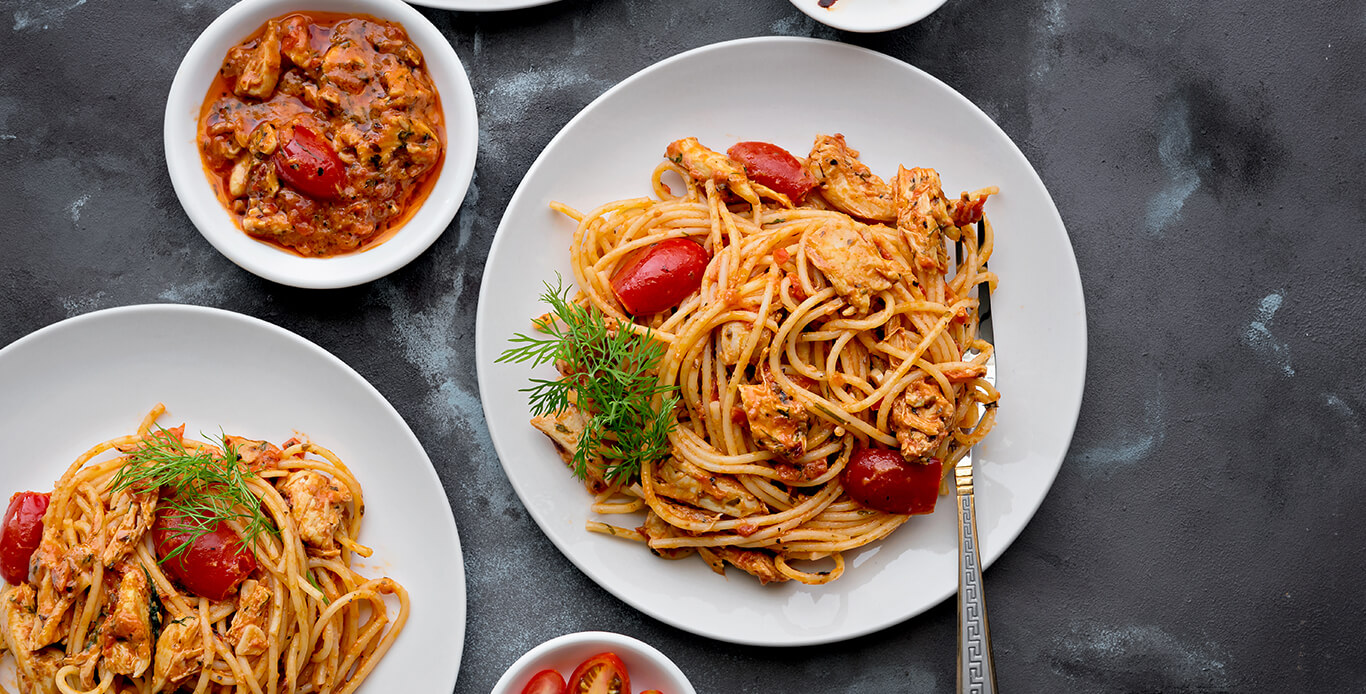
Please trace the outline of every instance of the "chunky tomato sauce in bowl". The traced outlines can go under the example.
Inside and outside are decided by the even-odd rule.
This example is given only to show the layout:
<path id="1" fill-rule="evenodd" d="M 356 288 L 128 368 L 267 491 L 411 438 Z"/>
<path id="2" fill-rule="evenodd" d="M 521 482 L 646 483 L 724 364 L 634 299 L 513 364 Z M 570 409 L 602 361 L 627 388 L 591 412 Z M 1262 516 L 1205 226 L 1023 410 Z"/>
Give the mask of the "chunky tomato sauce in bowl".
<path id="1" fill-rule="evenodd" d="M 312 288 L 344 287 L 370 281 L 401 267 L 425 250 L 448 227 L 468 188 L 477 149 L 477 117 L 469 81 L 449 42 L 422 15 L 398 0 L 347 0 L 308 3 L 295 0 L 245 0 L 216 19 L 194 44 L 177 72 L 166 107 L 165 138 L 168 167 L 181 204 L 205 238 L 234 262 L 257 275 L 287 285 Z"/>

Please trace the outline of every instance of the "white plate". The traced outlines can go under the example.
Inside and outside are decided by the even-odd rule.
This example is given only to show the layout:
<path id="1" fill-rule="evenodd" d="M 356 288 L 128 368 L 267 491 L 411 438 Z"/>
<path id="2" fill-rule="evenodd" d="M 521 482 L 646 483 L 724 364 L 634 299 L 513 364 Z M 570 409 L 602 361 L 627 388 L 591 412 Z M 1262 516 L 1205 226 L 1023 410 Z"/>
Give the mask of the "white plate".
<path id="1" fill-rule="evenodd" d="M 818 0 L 789 0 L 796 8 L 817 21 L 837 29 L 854 32 L 869 33 L 882 32 L 904 27 L 919 21 L 927 16 L 944 4 L 947 0 L 837 0 L 831 7 L 821 7 Z"/>
<path id="2" fill-rule="evenodd" d="M 818 133 L 843 133 L 876 173 L 891 174 L 898 163 L 938 168 L 949 194 L 995 184 L 1002 190 L 986 206 L 996 230 L 996 251 L 990 266 L 1003 279 L 993 299 L 1002 400 L 997 427 L 980 449 L 976 477 L 978 524 L 986 564 L 999 557 L 1040 506 L 1066 454 L 1080 406 L 1086 358 L 1085 322 L 1080 278 L 1066 231 L 1045 187 L 1019 150 L 986 115 L 946 85 L 907 64 L 865 49 L 812 39 L 762 38 L 721 43 L 685 53 L 644 70 L 602 95 L 565 126 L 531 167 L 505 212 L 486 265 L 476 327 L 476 350 L 481 396 L 493 441 L 512 484 L 542 530 L 585 573 L 618 597 L 648 614 L 690 632 L 736 643 L 782 645 L 826 643 L 865 634 L 912 617 L 955 592 L 957 560 L 954 505 L 942 498 L 935 515 L 914 519 L 887 540 L 850 554 L 845 576 L 826 586 L 783 585 L 764 587 L 736 569 L 724 580 L 696 559 L 672 562 L 654 558 L 640 545 L 585 531 L 589 497 L 560 461 L 548 440 L 528 425 L 526 365 L 493 363 L 513 333 L 528 331 L 531 317 L 545 312 L 536 297 L 557 272 L 572 280 L 567 248 L 575 223 L 546 207 L 554 199 L 586 211 L 611 200 L 650 194 L 649 175 L 672 140 L 692 135 L 719 151 L 740 140 L 767 140 L 804 155 Z M 724 78 L 737 66 L 769 78 L 757 82 Z M 538 374 L 552 378 L 549 365 Z"/>
<path id="3" fill-rule="evenodd" d="M 286 330 L 257 319 L 217 309 L 174 305 L 144 305 L 99 311 L 51 325 L 0 349 L 0 461 L 0 495 L 27 489 L 47 491 L 79 454 L 98 442 L 133 431 L 142 416 L 159 401 L 166 405 L 165 424 L 187 423 L 186 433 L 229 433 L 281 443 L 299 432 L 336 452 L 361 481 L 366 509 L 360 540 L 376 550 L 370 559 L 357 558 L 356 569 L 367 576 L 389 575 L 410 592 L 412 608 L 407 625 L 360 691 L 365 692 L 449 692 L 454 688 L 462 650 L 466 611 L 463 563 L 454 519 L 440 481 L 421 445 L 395 409 L 356 372 L 325 350 Z"/>
<path id="4" fill-rule="evenodd" d="M 423 15 L 400 0 L 244 0 L 215 19 L 191 46 L 175 75 L 168 97 L 164 119 L 164 144 L 168 170 L 178 198 L 196 228 L 222 254 L 247 271 L 274 282 L 302 288 L 340 288 L 372 281 L 406 265 L 429 247 L 451 223 L 464 198 L 473 174 L 478 145 L 477 114 L 473 92 L 464 68 L 448 40 Z M 391 238 L 362 252 L 323 258 L 305 258 L 246 235 L 218 198 L 207 177 L 197 145 L 197 127 L 201 105 L 229 49 L 272 18 L 293 12 L 311 10 L 370 15 L 400 24 L 421 52 L 440 99 L 446 127 L 446 154 L 433 189 L 419 209 Z"/>
<path id="5" fill-rule="evenodd" d="M 550 4 L 559 0 L 410 0 L 413 4 L 448 10 L 481 12 L 488 11 L 499 11 L 520 9 Z"/>

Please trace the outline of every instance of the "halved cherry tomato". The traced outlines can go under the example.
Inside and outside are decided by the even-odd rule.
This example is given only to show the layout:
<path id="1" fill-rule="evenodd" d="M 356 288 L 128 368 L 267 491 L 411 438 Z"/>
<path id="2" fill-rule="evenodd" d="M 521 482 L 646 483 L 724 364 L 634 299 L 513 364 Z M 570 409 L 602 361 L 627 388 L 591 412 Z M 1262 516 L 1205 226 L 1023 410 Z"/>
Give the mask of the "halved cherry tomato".
<path id="1" fill-rule="evenodd" d="M 285 130 L 292 130 L 292 138 L 281 144 L 274 157 L 274 162 L 278 176 L 282 181 L 300 193 L 315 199 L 333 199 L 339 196 L 345 181 L 345 165 L 327 141 L 311 129 L 299 125 Z"/>
<path id="2" fill-rule="evenodd" d="M 658 312 L 677 304 L 699 287 L 711 255 L 699 244 L 686 238 L 675 238 L 659 242 L 639 253 L 627 262 L 614 276 L 612 282 L 612 290 L 629 314 L 646 315 Z"/>
<path id="3" fill-rule="evenodd" d="M 794 204 L 799 205 L 817 184 L 802 167 L 800 161 L 784 149 L 768 142 L 739 142 L 727 150 L 728 157 L 743 165 L 750 179 L 788 197 Z"/>
<path id="4" fill-rule="evenodd" d="M 50 494 L 30 491 L 14 493 L 0 526 L 0 576 L 10 585 L 18 585 L 28 579 L 31 556 L 40 544 L 43 530 L 43 518 L 49 504 Z"/>
<path id="5" fill-rule="evenodd" d="M 557 670 L 547 669 L 536 673 L 522 690 L 521 694 L 566 694 L 566 684 L 564 679 Z"/>
<path id="6" fill-rule="evenodd" d="M 938 496 L 942 467 L 940 459 L 932 458 L 928 464 L 905 461 L 899 452 L 885 449 L 860 448 L 855 450 L 842 474 L 845 490 L 859 503 L 870 508 L 898 514 L 925 514 L 933 512 Z"/>
<path id="7" fill-rule="evenodd" d="M 629 677 L 624 664 L 614 653 L 607 652 L 596 655 L 586 660 L 577 667 L 569 679 L 567 694 L 631 694 Z"/>
<path id="8" fill-rule="evenodd" d="M 210 532 L 194 537 L 199 532 L 174 509 L 165 509 L 159 512 L 151 530 L 158 558 L 165 560 L 163 567 L 189 591 L 212 600 L 222 600 L 257 567 L 254 555 L 246 549 L 238 535 L 224 522 L 220 521 Z M 190 545 L 170 559 L 165 558 L 187 541 Z"/>

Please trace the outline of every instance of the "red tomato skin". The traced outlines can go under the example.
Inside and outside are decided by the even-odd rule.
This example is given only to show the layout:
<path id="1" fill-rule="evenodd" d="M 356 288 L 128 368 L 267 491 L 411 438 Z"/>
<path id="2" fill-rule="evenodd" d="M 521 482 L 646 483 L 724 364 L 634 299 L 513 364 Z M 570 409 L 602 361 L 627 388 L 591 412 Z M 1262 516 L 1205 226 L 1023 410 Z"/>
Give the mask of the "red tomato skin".
<path id="1" fill-rule="evenodd" d="M 973 200 L 965 201 L 961 203 L 953 210 L 952 217 L 955 226 L 963 227 L 979 222 L 983 217 L 983 208 L 988 196 L 984 196 Z"/>
<path id="2" fill-rule="evenodd" d="M 28 579 L 31 556 L 40 544 L 43 531 L 43 518 L 49 504 L 50 494 L 25 491 L 16 493 L 12 496 L 0 527 L 0 576 L 10 585 L 18 585 Z"/>
<path id="3" fill-rule="evenodd" d="M 628 313 L 635 315 L 649 315 L 676 305 L 700 286 L 711 255 L 699 244 L 686 238 L 673 238 L 657 243 L 627 261 L 613 277 L 612 290 Z"/>
<path id="4" fill-rule="evenodd" d="M 784 149 L 770 143 L 749 141 L 735 144 L 727 152 L 728 157 L 743 165 L 750 179 L 788 197 L 794 205 L 799 205 L 817 185 L 794 156 Z"/>
<path id="5" fill-rule="evenodd" d="M 566 694 L 566 684 L 564 679 L 557 670 L 547 669 L 536 673 L 522 690 L 521 694 Z"/>
<path id="6" fill-rule="evenodd" d="M 193 540 L 190 546 L 171 559 L 164 561 L 163 567 L 191 593 L 217 601 L 225 599 L 237 585 L 255 571 L 257 564 L 253 554 L 243 546 L 241 539 L 225 522 L 220 522 L 214 530 Z M 174 510 L 162 510 L 151 528 L 158 557 L 163 559 L 184 543 L 184 535 L 189 534 L 189 525 Z"/>
<path id="7" fill-rule="evenodd" d="M 327 141 L 311 129 L 295 125 L 292 138 L 280 146 L 273 158 L 278 176 L 282 181 L 297 191 L 314 199 L 329 200 L 339 197 L 345 178 L 345 165 Z"/>
<path id="8" fill-rule="evenodd" d="M 845 489 L 856 501 L 867 507 L 895 514 L 927 514 L 933 512 L 937 501 L 943 462 L 934 457 L 928 464 L 905 461 L 898 451 L 883 449 L 859 448 L 855 451 L 842 473 Z"/>
<path id="9" fill-rule="evenodd" d="M 569 678 L 567 689 L 568 694 L 608 694 L 610 690 L 607 687 L 614 672 L 621 681 L 621 694 L 631 694 L 630 681 L 625 665 L 615 653 L 605 652 L 591 657 L 580 663 Z M 595 670 L 599 665 L 603 667 L 599 670 Z"/>

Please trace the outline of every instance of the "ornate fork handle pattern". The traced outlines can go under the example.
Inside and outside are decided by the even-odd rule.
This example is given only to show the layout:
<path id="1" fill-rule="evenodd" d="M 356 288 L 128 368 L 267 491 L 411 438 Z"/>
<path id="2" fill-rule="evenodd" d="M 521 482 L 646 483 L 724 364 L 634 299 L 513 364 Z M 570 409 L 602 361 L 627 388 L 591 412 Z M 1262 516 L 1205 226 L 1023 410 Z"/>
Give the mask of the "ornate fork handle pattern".
<path id="1" fill-rule="evenodd" d="M 958 692 L 974 694 L 992 694 L 996 692 L 993 661 L 979 559 L 973 494 L 971 453 L 955 467 L 956 494 L 960 539 L 958 616 L 959 622 L 958 670 Z"/>
<path id="2" fill-rule="evenodd" d="M 973 476 L 973 451 L 969 450 L 954 469 L 960 546 L 959 569 L 958 618 L 959 630 L 957 692 L 974 694 L 996 694 L 994 667 L 982 579 L 978 538 L 975 519 Z M 994 342 L 990 288 L 984 283 L 978 287 L 980 325 L 978 334 L 988 342 Z M 984 380 L 994 385 L 996 381 L 996 356 L 993 348 L 986 361 Z M 983 243 L 986 225 L 984 220 L 977 226 L 979 244 Z"/>

